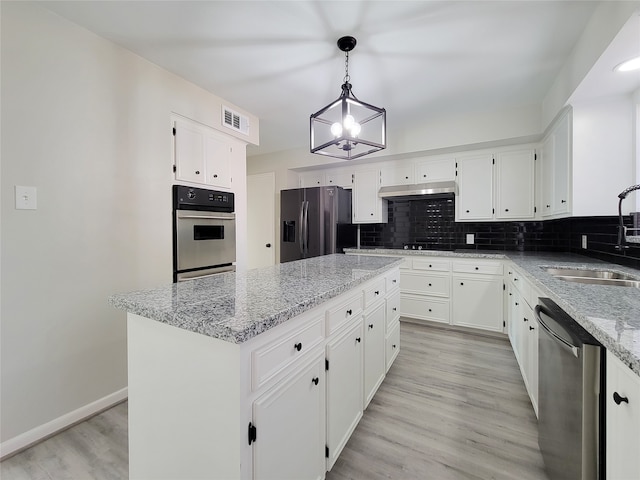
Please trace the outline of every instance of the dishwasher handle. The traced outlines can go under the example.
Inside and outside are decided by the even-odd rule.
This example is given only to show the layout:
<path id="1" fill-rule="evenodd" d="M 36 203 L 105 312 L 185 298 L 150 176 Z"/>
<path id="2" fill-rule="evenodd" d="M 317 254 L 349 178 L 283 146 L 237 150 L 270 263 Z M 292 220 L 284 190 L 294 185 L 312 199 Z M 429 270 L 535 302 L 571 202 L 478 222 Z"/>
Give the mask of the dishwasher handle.
<path id="1" fill-rule="evenodd" d="M 578 359 L 580 355 L 580 347 L 572 344 L 563 339 L 548 326 L 541 317 L 540 312 L 544 310 L 541 305 L 536 305 L 534 310 L 535 316 L 541 327 L 554 339 L 558 342 L 568 351 Z"/>

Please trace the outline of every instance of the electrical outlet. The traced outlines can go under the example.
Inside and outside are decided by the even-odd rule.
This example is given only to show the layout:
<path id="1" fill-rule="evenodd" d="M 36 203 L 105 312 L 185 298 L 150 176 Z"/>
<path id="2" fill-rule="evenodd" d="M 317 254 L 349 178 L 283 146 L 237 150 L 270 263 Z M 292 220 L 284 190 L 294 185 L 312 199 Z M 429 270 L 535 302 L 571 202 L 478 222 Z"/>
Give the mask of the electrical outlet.
<path id="1" fill-rule="evenodd" d="M 466 244 L 473 245 L 475 242 L 475 238 L 474 234 L 466 234 Z"/>
<path id="2" fill-rule="evenodd" d="M 581 243 L 582 249 L 587 249 L 587 235 L 582 235 L 581 239 Z"/>
<path id="3" fill-rule="evenodd" d="M 37 191 L 36 187 L 25 186 L 21 186 L 15 185 L 15 209 L 37 210 Z"/>

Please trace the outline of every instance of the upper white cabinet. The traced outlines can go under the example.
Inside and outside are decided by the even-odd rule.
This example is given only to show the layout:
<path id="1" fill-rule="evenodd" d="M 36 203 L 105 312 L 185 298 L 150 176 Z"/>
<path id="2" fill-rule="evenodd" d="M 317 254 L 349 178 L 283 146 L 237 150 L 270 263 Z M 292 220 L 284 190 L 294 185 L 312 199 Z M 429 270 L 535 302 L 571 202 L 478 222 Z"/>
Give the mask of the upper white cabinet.
<path id="1" fill-rule="evenodd" d="M 304 188 L 322 186 L 326 185 L 326 180 L 324 172 L 312 171 L 314 172 L 307 172 L 300 174 L 299 181 L 299 187 Z"/>
<path id="2" fill-rule="evenodd" d="M 530 149 L 524 149 L 497 153 L 496 158 L 496 204 L 495 213 L 497 219 L 521 219 L 534 217 L 534 182 L 535 172 L 534 151 Z"/>
<path id="3" fill-rule="evenodd" d="M 185 119 L 174 121 L 174 167 L 176 180 L 224 188 L 230 188 L 232 183 L 231 173 L 231 162 L 244 157 L 245 153 L 243 143 L 211 128 Z"/>
<path id="4" fill-rule="evenodd" d="M 387 223 L 388 219 L 388 215 L 387 200 L 378 197 L 378 191 L 380 183 L 380 174 L 379 170 L 363 170 L 354 173 L 354 179 L 352 201 L 352 217 L 353 223 Z"/>
<path id="5" fill-rule="evenodd" d="M 541 164 L 542 171 L 541 175 L 542 211 L 542 216 L 565 216 L 571 213 L 571 189 L 572 139 L 571 116 L 568 112 L 557 120 L 552 129 L 543 141 Z"/>
<path id="6" fill-rule="evenodd" d="M 326 185 L 333 186 L 339 186 L 343 188 L 352 188 L 353 184 L 354 176 L 353 171 L 349 170 L 337 170 L 333 171 L 327 171 L 325 177 Z"/>
<path id="7" fill-rule="evenodd" d="M 457 158 L 457 178 L 459 190 L 459 194 L 456 201 L 457 220 L 489 220 L 493 218 L 493 157 L 490 153 L 480 155 Z"/>
<path id="8" fill-rule="evenodd" d="M 448 157 L 450 158 L 435 159 L 418 161 L 415 166 L 415 182 L 420 183 L 446 181 L 451 181 L 455 179 L 455 157 Z"/>
<path id="9" fill-rule="evenodd" d="M 406 162 L 407 163 L 399 162 L 398 161 L 396 165 L 388 166 L 381 169 L 381 186 L 412 184 L 415 183 L 414 178 L 414 167 L 412 163 Z"/>

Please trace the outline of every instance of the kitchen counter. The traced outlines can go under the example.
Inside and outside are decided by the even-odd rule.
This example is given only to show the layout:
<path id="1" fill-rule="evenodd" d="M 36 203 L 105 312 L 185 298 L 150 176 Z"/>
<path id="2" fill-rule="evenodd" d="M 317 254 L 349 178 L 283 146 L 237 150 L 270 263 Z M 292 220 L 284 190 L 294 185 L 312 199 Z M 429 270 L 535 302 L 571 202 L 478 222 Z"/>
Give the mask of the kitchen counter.
<path id="1" fill-rule="evenodd" d="M 630 274 L 640 278 L 640 271 L 579 255 L 573 254 L 535 252 L 499 252 L 416 250 L 390 249 L 348 249 L 345 253 L 371 255 L 428 256 L 453 258 L 481 258 L 511 260 L 543 294 L 554 301 L 599 341 L 637 374 L 640 375 L 640 288 L 594 285 L 568 282 L 555 278 L 546 271 L 546 267 L 565 267 L 600 270 L 612 270 Z"/>
<path id="2" fill-rule="evenodd" d="M 114 295 L 108 300 L 113 306 L 144 317 L 197 333 L 235 343 L 242 343 L 374 277 L 397 266 L 401 260 L 389 257 L 365 256 L 329 255 L 251 270 L 244 272 L 226 273 L 169 285 L 154 289 Z"/>

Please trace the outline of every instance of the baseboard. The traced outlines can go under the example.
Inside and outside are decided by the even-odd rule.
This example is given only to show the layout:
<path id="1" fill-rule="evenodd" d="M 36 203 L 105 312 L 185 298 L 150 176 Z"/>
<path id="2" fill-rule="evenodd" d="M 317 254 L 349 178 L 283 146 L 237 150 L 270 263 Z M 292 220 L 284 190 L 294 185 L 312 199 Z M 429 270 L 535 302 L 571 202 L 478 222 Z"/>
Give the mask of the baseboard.
<path id="1" fill-rule="evenodd" d="M 0 443 L 0 461 L 1 461 L 23 450 L 99 413 L 127 399 L 128 395 L 128 387 L 122 389 L 46 423 L 8 440 Z"/>

